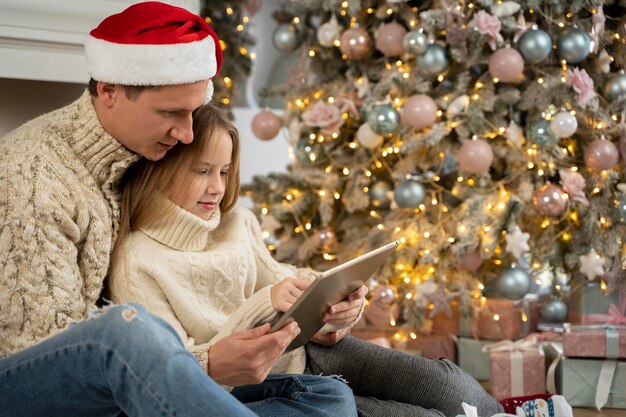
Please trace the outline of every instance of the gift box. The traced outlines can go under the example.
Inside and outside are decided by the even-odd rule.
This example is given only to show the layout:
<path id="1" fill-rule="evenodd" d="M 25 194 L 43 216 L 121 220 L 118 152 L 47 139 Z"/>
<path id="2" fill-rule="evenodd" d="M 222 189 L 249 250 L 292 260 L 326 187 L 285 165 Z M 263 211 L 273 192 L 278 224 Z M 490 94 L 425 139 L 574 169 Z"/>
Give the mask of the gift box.
<path id="1" fill-rule="evenodd" d="M 489 355 L 481 349 L 486 345 L 493 344 L 493 341 L 478 340 L 470 338 L 460 337 L 458 343 L 458 363 L 461 368 L 477 380 L 481 381 L 490 380 Z"/>
<path id="2" fill-rule="evenodd" d="M 365 308 L 363 314 L 363 319 L 369 326 L 384 329 L 388 329 L 393 328 L 399 316 L 399 307 L 397 303 L 394 303 L 390 305 L 382 304 L 378 302 L 369 302 Z"/>
<path id="3" fill-rule="evenodd" d="M 568 357 L 594 357 L 614 359 L 619 358 L 626 358 L 626 325 L 616 326 L 607 324 L 589 325 L 574 325 L 566 322 L 564 326 L 563 343 L 564 355 Z"/>
<path id="4" fill-rule="evenodd" d="M 539 298 L 534 294 L 530 294 L 520 300 L 512 300 L 501 298 L 486 298 L 480 308 L 477 316 L 476 335 L 479 339 L 490 340 L 516 340 L 524 337 L 536 330 L 540 314 Z"/>
<path id="5" fill-rule="evenodd" d="M 514 342 L 507 340 L 482 347 L 489 354 L 491 391 L 492 395 L 498 400 L 506 398 L 538 394 L 542 394 L 546 392 L 545 377 L 545 363 L 544 352 L 534 337 Z"/>
<path id="6" fill-rule="evenodd" d="M 432 332 L 440 334 L 448 334 L 467 337 L 470 337 L 476 334 L 475 323 L 469 312 L 460 313 L 459 302 L 456 298 L 450 301 L 450 314 L 444 311 L 441 311 L 431 316 L 431 308 L 426 309 L 426 316 L 432 320 Z"/>
<path id="7" fill-rule="evenodd" d="M 406 340 L 398 341 L 392 340 L 392 348 L 414 354 L 418 354 L 423 357 L 433 359 L 447 358 L 451 361 L 456 363 L 456 346 L 455 337 L 447 335 L 430 334 L 432 335 L 418 335 L 416 339 L 410 338 Z"/>
<path id="8" fill-rule="evenodd" d="M 557 390 L 565 397 L 569 404 L 575 407 L 616 408 L 626 408 L 626 361 L 620 361 L 612 359 L 591 359 L 563 358 L 559 364 L 557 384 Z"/>
<path id="9" fill-rule="evenodd" d="M 615 320 L 619 314 L 610 315 L 609 311 L 612 305 L 616 307 L 620 306 L 619 293 L 615 291 L 608 295 L 603 293 L 600 288 L 600 284 L 596 282 L 587 282 L 571 290 L 568 311 L 568 322 L 576 324 L 597 324 L 606 323 L 610 321 L 615 324 L 626 324 L 626 321 L 622 323 L 616 323 Z M 622 319 L 624 315 L 622 310 Z M 617 311 L 611 310 L 615 313 Z"/>

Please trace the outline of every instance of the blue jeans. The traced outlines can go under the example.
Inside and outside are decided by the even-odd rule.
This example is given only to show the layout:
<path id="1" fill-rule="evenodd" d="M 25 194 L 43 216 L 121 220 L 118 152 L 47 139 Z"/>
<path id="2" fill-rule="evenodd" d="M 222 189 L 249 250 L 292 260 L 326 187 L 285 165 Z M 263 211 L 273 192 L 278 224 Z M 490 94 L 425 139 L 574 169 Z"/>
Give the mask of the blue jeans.
<path id="1" fill-rule="evenodd" d="M 72 417 L 77 416 L 102 417 L 117 416 L 124 413 L 132 417 L 181 416 L 229 416 L 246 417 L 255 415 L 282 416 L 308 415 L 311 408 L 318 409 L 313 415 L 326 416 L 326 401 L 330 404 L 329 409 L 334 410 L 339 402 L 347 409 L 356 411 L 350 389 L 341 382 L 331 378 L 303 376 L 272 376 L 267 384 L 259 384 L 257 389 L 266 396 L 260 401 L 256 401 L 248 408 L 211 379 L 182 344 L 174 330 L 164 321 L 150 314 L 138 305 L 118 305 L 104 310 L 88 319 L 73 325 L 64 331 L 27 349 L 0 359 L 0 414 L 5 417 L 54 416 Z M 278 391 L 276 385 L 284 383 L 285 391 Z M 299 389 L 304 395 L 295 394 Z"/>

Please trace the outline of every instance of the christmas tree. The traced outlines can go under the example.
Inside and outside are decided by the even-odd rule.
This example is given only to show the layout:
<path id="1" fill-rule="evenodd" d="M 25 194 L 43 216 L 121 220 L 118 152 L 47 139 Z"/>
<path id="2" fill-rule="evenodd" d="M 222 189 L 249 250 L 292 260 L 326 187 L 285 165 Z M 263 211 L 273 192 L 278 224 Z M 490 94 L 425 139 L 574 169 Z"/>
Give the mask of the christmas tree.
<path id="1" fill-rule="evenodd" d="M 222 66 L 219 74 L 213 81 L 215 91 L 212 102 L 229 111 L 243 92 L 243 86 L 250 73 L 254 55 L 250 50 L 255 43 L 254 39 L 249 33 L 249 27 L 250 17 L 255 14 L 260 6 L 260 0 L 251 0 L 213 1 L 202 0 L 200 14 L 215 31 L 218 35 L 223 52 Z"/>
<path id="2" fill-rule="evenodd" d="M 444 309 L 451 296 L 458 296 L 462 309 L 487 295 L 519 299 L 529 292 L 549 292 L 544 320 L 564 321 L 566 313 L 563 297 L 568 289 L 589 281 L 600 282 L 605 292 L 626 291 L 626 177 L 624 171 L 626 149 L 626 1 L 577 0 L 521 1 L 464 0 L 418 1 L 377 1 L 298 0 L 287 3 L 273 37 L 277 48 L 296 49 L 301 58 L 285 85 L 263 92 L 284 97 L 285 113 L 280 120 L 288 133 L 294 160 L 287 172 L 258 177 L 243 189 L 255 202 L 267 242 L 279 260 L 324 269 L 396 239 L 402 246 L 369 283 L 372 295 L 385 303 L 397 302 L 401 308 L 397 320 L 409 329 L 419 329 L 429 309 Z M 257 117 L 277 118 L 266 112 Z"/>

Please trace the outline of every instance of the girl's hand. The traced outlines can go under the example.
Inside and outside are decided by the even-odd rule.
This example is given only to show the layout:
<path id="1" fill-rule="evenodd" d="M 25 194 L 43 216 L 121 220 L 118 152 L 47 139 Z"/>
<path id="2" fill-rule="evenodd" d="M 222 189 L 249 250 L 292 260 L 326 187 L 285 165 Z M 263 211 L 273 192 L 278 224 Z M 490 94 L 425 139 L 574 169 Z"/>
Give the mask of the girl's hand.
<path id="1" fill-rule="evenodd" d="M 293 277 L 288 277 L 272 287 L 270 293 L 272 305 L 277 312 L 286 312 L 308 287 L 310 285 L 311 281 L 301 279 Z"/>
<path id="2" fill-rule="evenodd" d="M 342 301 L 330 307 L 323 317 L 324 323 L 341 324 L 349 324 L 356 320 L 364 303 L 365 297 L 368 291 L 368 286 L 362 285 L 361 287 L 351 293 Z"/>

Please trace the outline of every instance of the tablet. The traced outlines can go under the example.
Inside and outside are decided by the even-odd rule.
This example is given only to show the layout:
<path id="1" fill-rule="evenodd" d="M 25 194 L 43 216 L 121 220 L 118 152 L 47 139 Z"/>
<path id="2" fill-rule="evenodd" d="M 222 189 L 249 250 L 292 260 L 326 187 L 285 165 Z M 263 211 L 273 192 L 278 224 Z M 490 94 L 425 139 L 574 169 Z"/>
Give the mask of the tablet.
<path id="1" fill-rule="evenodd" d="M 395 241 L 367 253 L 324 272 L 321 277 L 313 282 L 290 308 L 275 321 L 270 328 L 271 332 L 278 330 L 293 320 L 297 321 L 301 331 L 288 347 L 287 351 L 300 347 L 309 341 L 324 325 L 322 318 L 329 307 L 336 304 L 344 299 L 352 292 L 357 289 L 369 279 L 398 246 L 399 242 Z"/>

